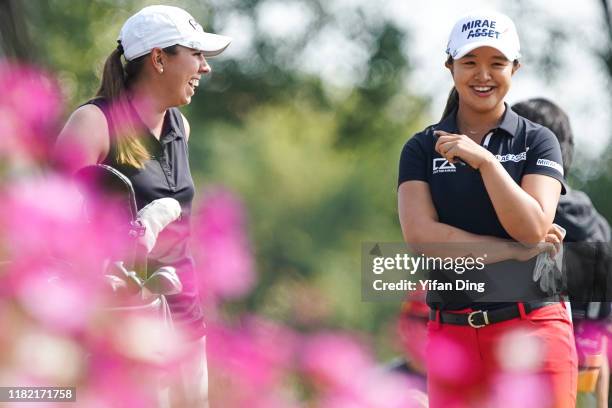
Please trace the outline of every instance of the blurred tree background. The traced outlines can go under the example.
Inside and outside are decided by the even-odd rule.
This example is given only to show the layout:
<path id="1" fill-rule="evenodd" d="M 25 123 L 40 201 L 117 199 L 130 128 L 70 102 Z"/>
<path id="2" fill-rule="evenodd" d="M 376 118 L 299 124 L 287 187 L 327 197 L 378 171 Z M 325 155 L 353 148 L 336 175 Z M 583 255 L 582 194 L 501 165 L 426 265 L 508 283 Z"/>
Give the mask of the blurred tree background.
<path id="1" fill-rule="evenodd" d="M 595 23 L 600 29 L 600 38 L 592 38 L 585 34 L 584 30 L 574 30 L 573 26 L 554 18 L 541 18 L 549 12 L 545 5 L 525 0 L 519 0 L 512 5 L 514 17 L 519 26 L 523 43 L 527 42 L 547 44 L 546 47 L 524 47 L 524 52 L 531 63 L 536 65 L 543 81 L 563 83 L 567 79 L 562 72 L 566 63 L 560 50 L 573 41 L 593 54 L 605 75 L 605 81 L 601 85 L 608 93 L 608 106 L 612 101 L 612 10 L 609 0 L 593 0 L 599 11 L 598 19 Z M 612 143 L 600 147 L 602 152 L 596 160 L 580 151 L 580 140 L 577 138 L 576 155 L 568 179 L 571 186 L 585 191 L 590 197 L 598 210 L 608 221 L 612 221 L 612 200 L 609 199 L 612 188 Z M 534 34 L 527 30 L 520 30 L 520 23 L 526 29 L 532 20 L 538 20 L 544 27 L 545 38 L 529 38 Z M 582 131 L 573 121 L 573 132 L 576 138 Z M 589 103 L 587 93 L 576 96 Z"/>
<path id="2" fill-rule="evenodd" d="M 232 28 L 250 39 L 245 43 L 238 37 L 230 48 L 236 49 L 210 61 L 214 73 L 202 83 L 192 104 L 182 109 L 191 122 L 190 153 L 193 173 L 201 195 L 218 184 L 235 192 L 243 199 L 249 215 L 249 229 L 258 266 L 258 288 L 247 298 L 226 306 L 229 317 L 237 311 L 255 311 L 304 330 L 325 327 L 341 328 L 373 334 L 371 339 L 385 358 L 389 355 L 391 324 L 399 309 L 398 303 L 366 303 L 361 301 L 360 251 L 362 242 L 402 240 L 396 212 L 396 182 L 398 155 L 407 138 L 433 120 L 427 114 L 429 97 L 412 92 L 405 84 L 411 73 L 411 61 L 405 50 L 411 34 L 383 17 L 357 6 L 338 14 L 330 1 L 230 0 L 194 1 L 165 1 L 187 9 L 208 29 L 222 34 Z M 103 61 L 116 45 L 116 37 L 125 18 L 152 1 L 122 0 L 40 0 L 28 2 L 3 1 L 2 18 L 13 13 L 24 21 L 13 24 L 30 46 L 3 50 L 9 55 L 15 54 L 41 65 L 57 75 L 65 95 L 65 115 L 96 93 Z M 577 186 L 587 189 L 608 219 L 612 219 L 612 202 L 605 199 L 612 185 L 611 171 L 603 171 L 590 179 L 576 177 Z M 271 32 L 266 23 L 275 18 L 279 26 L 290 26 L 291 30 Z M 611 50 L 602 49 L 602 60 L 612 75 Z M 7 25 L 2 32 L 4 43 L 11 43 L 11 29 Z M 281 21 L 296 11 L 299 21 Z M 335 61 L 334 69 L 321 61 Z M 604 158 L 612 158 L 610 148 Z"/>
<path id="3" fill-rule="evenodd" d="M 594 177 L 584 177 L 581 181 L 582 186 L 609 222 L 612 220 L 612 200 L 610 200 L 610 191 L 612 191 L 612 144 L 609 143 L 601 157 L 599 170 Z M 595 51 L 598 55 L 609 77 L 608 82 L 604 84 L 610 95 L 609 103 L 612 102 L 612 13 L 609 0 L 599 0 L 601 7 L 601 14 L 604 24 L 607 41 L 600 45 Z"/>

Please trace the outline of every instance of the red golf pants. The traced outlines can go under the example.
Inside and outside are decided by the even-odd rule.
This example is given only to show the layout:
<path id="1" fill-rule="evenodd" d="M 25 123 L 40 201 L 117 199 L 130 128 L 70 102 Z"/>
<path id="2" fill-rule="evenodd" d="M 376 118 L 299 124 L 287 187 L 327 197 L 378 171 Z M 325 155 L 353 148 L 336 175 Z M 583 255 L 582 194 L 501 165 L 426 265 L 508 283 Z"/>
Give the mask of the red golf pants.
<path id="1" fill-rule="evenodd" d="M 428 328 L 427 355 L 429 408 L 497 407 L 544 408 L 574 408 L 576 399 L 577 375 L 577 358 L 572 327 L 567 312 L 562 302 L 537 309 L 526 315 L 520 304 L 521 317 L 475 329 L 469 326 L 442 324 L 437 321 L 429 321 Z M 470 313 L 470 308 L 457 313 Z"/>

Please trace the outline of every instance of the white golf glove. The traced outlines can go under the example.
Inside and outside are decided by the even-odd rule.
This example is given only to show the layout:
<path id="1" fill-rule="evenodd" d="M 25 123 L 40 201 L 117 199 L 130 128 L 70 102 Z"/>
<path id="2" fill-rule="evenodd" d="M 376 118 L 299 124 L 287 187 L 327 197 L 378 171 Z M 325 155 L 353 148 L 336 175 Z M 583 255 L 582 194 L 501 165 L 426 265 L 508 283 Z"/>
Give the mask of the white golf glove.
<path id="1" fill-rule="evenodd" d="M 540 290 L 550 295 L 556 294 L 566 286 L 566 280 L 563 274 L 563 247 L 562 245 L 559 251 L 554 258 L 551 258 L 548 252 L 542 252 L 537 256 L 533 274 L 533 281 L 535 282 L 539 281 Z M 565 229 L 557 225 L 562 231 L 565 237 Z"/>
<path id="2" fill-rule="evenodd" d="M 173 198 L 165 197 L 153 201 L 141 209 L 137 214 L 137 218 L 145 228 L 144 235 L 137 239 L 147 249 L 147 253 L 151 251 L 155 245 L 158 235 L 166 226 L 180 217 L 181 209 L 179 202 Z"/>

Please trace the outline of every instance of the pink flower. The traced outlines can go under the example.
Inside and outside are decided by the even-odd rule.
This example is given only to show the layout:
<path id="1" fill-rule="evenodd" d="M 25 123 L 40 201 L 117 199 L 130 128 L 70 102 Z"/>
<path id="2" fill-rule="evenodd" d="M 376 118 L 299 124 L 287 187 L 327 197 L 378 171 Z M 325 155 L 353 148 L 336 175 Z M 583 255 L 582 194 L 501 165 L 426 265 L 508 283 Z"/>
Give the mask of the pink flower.
<path id="1" fill-rule="evenodd" d="M 24 181 L 14 184 L 6 189 L 4 199 L 0 206 L 0 224 L 2 228 L 9 259 L 14 263 L 25 265 L 45 259 L 55 259 L 67 266 L 63 272 L 102 279 L 102 266 L 105 259 L 122 259 L 123 252 L 129 247 L 130 239 L 126 230 L 118 230 L 117 225 L 126 225 L 116 219 L 116 211 L 108 204 L 101 217 L 86 221 L 83 212 L 83 199 L 69 180 L 52 176 L 44 179 Z M 23 276 L 25 271 L 16 272 Z"/>
<path id="2" fill-rule="evenodd" d="M 283 373 L 291 368 L 293 364 L 293 355 L 296 345 L 296 335 L 289 329 L 269 321 L 259 318 L 251 317 L 246 319 L 243 324 L 235 328 L 225 327 L 221 325 L 210 325 L 207 338 L 208 359 L 210 364 L 232 378 L 245 391 L 255 391 L 260 392 L 264 389 L 273 387 L 283 379 Z"/>
<path id="3" fill-rule="evenodd" d="M 284 326 L 252 316 L 247 318 L 238 327 L 228 327 L 221 324 L 212 324 L 208 326 L 207 344 L 209 371 L 216 382 L 211 383 L 211 391 L 214 387 L 217 399 L 213 404 L 226 407 L 287 407 L 298 406 L 292 393 L 290 379 L 291 379 L 297 342 L 295 333 Z"/>
<path id="4" fill-rule="evenodd" d="M 418 390 L 416 386 L 407 376 L 383 371 L 379 368 L 372 366 L 366 371 L 356 373 L 353 377 L 353 385 L 351 389 L 331 389 L 325 393 L 319 406 L 327 408 L 346 408 L 350 407 L 361 408 L 425 408 L 427 404 L 427 398 L 423 391 Z"/>
<path id="5" fill-rule="evenodd" d="M 245 233 L 244 212 L 240 202 L 230 192 L 222 190 L 215 190 L 208 195 L 196 217 L 194 224 L 193 245 L 197 258 L 197 268 L 201 271 L 200 280 L 204 297 L 208 296 L 225 299 L 234 299 L 245 295 L 253 288 L 256 278 L 254 270 L 253 260 L 247 237 Z"/>
<path id="6" fill-rule="evenodd" d="M 585 360 L 588 356 L 603 355 L 603 347 L 605 347 L 606 326 L 605 323 L 598 321 L 581 320 L 574 322 L 574 332 L 578 356 L 580 365 L 586 365 Z"/>
<path id="7" fill-rule="evenodd" d="M 324 387 L 339 388 L 351 388 L 355 383 L 355 377 L 369 371 L 374 365 L 374 360 L 363 345 L 348 335 L 325 332 L 313 335 L 305 340 L 302 348 L 301 359 L 301 368 L 318 384 Z"/>
<path id="8" fill-rule="evenodd" d="M 25 278 L 19 282 L 17 293 L 18 299 L 30 314 L 38 319 L 41 325 L 49 326 L 56 330 L 73 330 L 83 328 L 94 315 L 99 303 L 100 292 L 98 287 L 82 279 L 63 279 L 48 270 L 43 272 L 27 274 Z"/>
<path id="9" fill-rule="evenodd" d="M 524 373 L 510 373 L 498 376 L 493 383 L 489 407 L 511 407 L 534 408 L 550 406 L 551 403 L 550 396 L 552 392 L 550 383 L 544 375 L 522 372 Z"/>
<path id="10" fill-rule="evenodd" d="M 401 408 L 422 407 L 426 406 L 426 399 L 418 384 L 407 376 L 386 371 L 373 358 L 368 350 L 359 342 L 347 334 L 331 333 L 322 333 L 313 335 L 305 340 L 302 355 L 302 368 L 307 379 L 314 383 L 319 392 L 319 400 L 317 405 L 326 408 L 376 408 L 380 407 L 391 408 Z"/>
<path id="11" fill-rule="evenodd" d="M 38 68 L 5 60 L 0 62 L 0 87 L 3 91 L 3 97 L 0 101 L 0 132 L 3 136 L 3 142 L 0 147 L 0 155 L 15 156 L 26 156 L 36 159 L 43 159 L 50 149 L 56 129 L 56 121 L 60 112 L 61 102 L 59 88 L 56 82 L 49 75 Z"/>
<path id="12" fill-rule="evenodd" d="M 447 382 L 449 385 L 457 387 L 472 385 L 480 381 L 479 373 L 484 369 L 480 365 L 480 357 L 477 355 L 471 355 L 465 347 L 445 335 L 435 331 L 430 331 L 427 358 L 428 376 L 436 377 L 438 381 Z"/>

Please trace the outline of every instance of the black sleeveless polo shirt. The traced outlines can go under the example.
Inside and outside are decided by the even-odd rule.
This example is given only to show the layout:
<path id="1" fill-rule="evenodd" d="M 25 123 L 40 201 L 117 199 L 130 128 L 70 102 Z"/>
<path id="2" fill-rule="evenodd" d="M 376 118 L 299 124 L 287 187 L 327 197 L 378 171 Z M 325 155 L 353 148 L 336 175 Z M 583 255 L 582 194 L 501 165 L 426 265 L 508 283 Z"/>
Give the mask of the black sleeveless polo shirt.
<path id="1" fill-rule="evenodd" d="M 189 166 L 188 148 L 182 116 L 177 108 L 168 109 L 165 116 L 160 139 L 156 139 L 140 120 L 136 112 L 132 109 L 137 126 L 142 128 L 142 141 L 150 156 L 142 169 L 118 163 L 116 159 L 117 145 L 107 101 L 102 98 L 97 98 L 86 102 L 100 108 L 106 117 L 109 129 L 110 145 L 109 153 L 102 163 L 114 167 L 128 177 L 134 187 L 138 210 L 158 198 L 169 197 L 174 198 L 180 203 L 182 211 L 180 219 L 168 225 L 160 234 L 156 245 L 148 259 L 148 271 L 153 272 L 161 266 L 167 265 L 175 267 L 183 285 L 183 290 L 181 294 L 169 296 L 167 298 L 175 324 L 187 325 L 188 331 L 198 337 L 204 334 L 203 314 L 198 293 L 198 288 L 193 259 L 189 247 L 191 208 L 195 190 Z"/>

